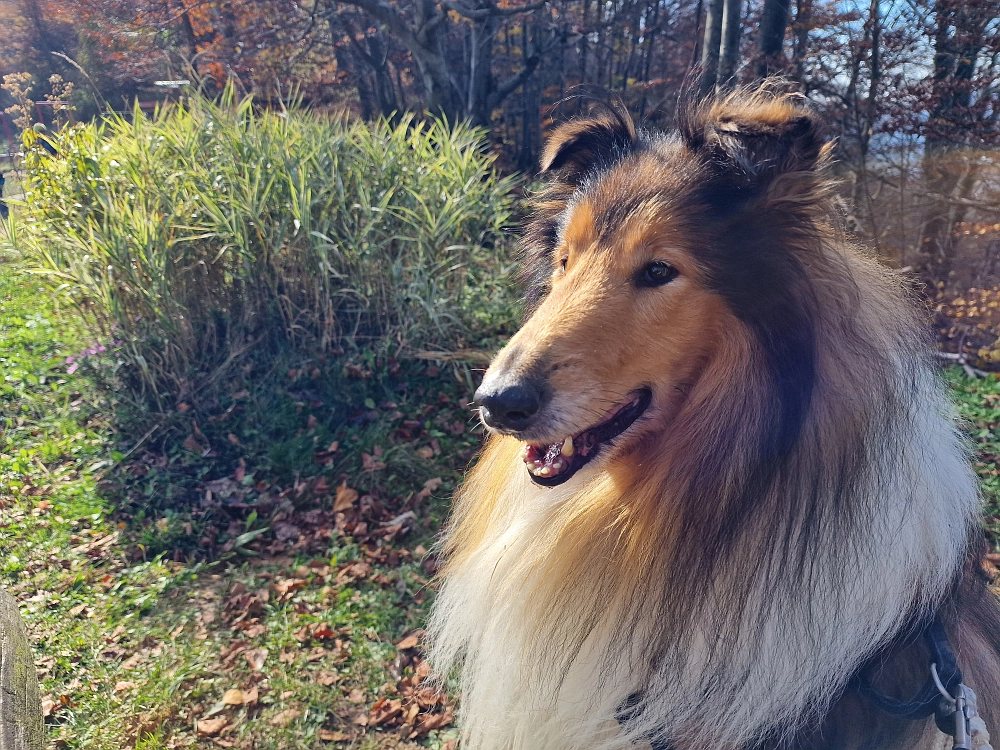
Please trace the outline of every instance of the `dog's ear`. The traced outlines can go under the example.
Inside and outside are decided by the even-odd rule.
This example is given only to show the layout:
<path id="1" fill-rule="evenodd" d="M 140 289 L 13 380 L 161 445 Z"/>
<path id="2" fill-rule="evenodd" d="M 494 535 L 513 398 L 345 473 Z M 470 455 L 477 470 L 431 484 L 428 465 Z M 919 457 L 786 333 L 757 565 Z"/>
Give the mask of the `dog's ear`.
<path id="1" fill-rule="evenodd" d="M 735 95 L 718 102 L 703 104 L 687 114 L 682 124 L 681 133 L 687 148 L 708 163 L 716 182 L 738 189 L 765 186 L 779 175 L 787 173 L 806 173 L 814 171 L 821 160 L 826 142 L 818 116 L 803 105 L 804 100 L 793 95 L 777 96 L 758 93 L 747 96 Z"/>
<path id="2" fill-rule="evenodd" d="M 558 127 L 546 143 L 541 160 L 541 173 L 554 175 L 560 181 L 572 186 L 578 185 L 588 173 L 607 166 L 631 152 L 636 146 L 636 131 L 633 123 L 627 114 L 613 111 L 608 113 L 570 121 Z"/>

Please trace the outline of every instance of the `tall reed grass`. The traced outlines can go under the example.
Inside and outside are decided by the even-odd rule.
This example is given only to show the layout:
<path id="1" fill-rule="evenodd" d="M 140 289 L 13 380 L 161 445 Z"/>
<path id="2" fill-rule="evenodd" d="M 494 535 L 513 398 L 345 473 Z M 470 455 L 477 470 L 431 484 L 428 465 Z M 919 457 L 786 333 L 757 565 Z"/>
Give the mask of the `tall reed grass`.
<path id="1" fill-rule="evenodd" d="M 52 137 L 60 156 L 52 158 L 39 148 L 28 148 L 25 204 L 9 225 L 9 241 L 47 276 L 53 289 L 76 304 L 100 335 L 118 342 L 135 386 L 163 406 L 213 383 L 251 348 L 296 345 L 323 351 L 378 342 L 396 347 L 460 348 L 471 344 L 476 331 L 512 324 L 516 312 L 507 281 L 509 254 L 501 233 L 510 216 L 512 180 L 496 175 L 480 130 L 406 118 L 396 126 L 332 119 L 302 111 L 262 112 L 229 89 L 217 103 L 198 96 L 160 109 L 150 118 L 140 113 L 64 129 Z"/>

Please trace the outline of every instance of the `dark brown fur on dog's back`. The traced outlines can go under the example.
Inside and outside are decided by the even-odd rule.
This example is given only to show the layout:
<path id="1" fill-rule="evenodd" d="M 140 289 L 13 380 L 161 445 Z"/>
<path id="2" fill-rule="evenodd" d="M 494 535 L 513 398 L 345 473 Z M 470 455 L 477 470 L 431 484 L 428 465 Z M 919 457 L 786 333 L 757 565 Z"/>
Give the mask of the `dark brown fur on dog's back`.
<path id="1" fill-rule="evenodd" d="M 904 726 L 857 699 L 849 685 L 859 670 L 879 666 L 879 685 L 905 699 L 927 676 L 926 654 L 905 636 L 940 609 L 970 684 L 979 689 L 983 713 L 993 722 L 1000 697 L 997 603 L 965 563 L 977 548 L 979 498 L 946 394 L 935 373 L 917 316 L 898 281 L 838 233 L 821 124 L 800 99 L 761 89 L 693 107 L 675 135 L 644 134 L 623 117 L 608 114 L 563 125 L 551 137 L 541 163 L 549 180 L 525 233 L 527 264 L 535 292 L 531 317 L 493 362 L 478 394 L 494 434 L 460 492 L 444 545 L 448 561 L 432 620 L 434 664 L 461 678 L 463 745 L 468 750 L 620 750 L 652 737 L 680 750 L 701 749 L 922 747 L 936 738 L 932 722 Z M 642 696 L 620 725 L 615 714 L 630 695 Z"/>

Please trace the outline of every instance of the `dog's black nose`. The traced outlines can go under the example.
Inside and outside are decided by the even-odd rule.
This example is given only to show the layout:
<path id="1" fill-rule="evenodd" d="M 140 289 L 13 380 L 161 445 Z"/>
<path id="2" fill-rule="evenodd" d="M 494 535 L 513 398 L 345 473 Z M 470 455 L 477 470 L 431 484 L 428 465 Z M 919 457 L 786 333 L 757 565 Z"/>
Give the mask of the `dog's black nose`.
<path id="1" fill-rule="evenodd" d="M 508 384 L 482 384 L 475 394 L 475 402 L 479 405 L 482 418 L 490 427 L 514 431 L 522 431 L 530 425 L 539 410 L 542 398 L 540 389 L 530 381 L 524 380 Z"/>

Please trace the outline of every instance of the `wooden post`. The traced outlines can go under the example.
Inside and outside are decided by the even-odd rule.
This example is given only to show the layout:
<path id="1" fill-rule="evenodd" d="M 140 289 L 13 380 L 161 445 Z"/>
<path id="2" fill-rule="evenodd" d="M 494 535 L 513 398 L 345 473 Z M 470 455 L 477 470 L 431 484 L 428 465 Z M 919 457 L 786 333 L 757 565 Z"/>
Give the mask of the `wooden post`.
<path id="1" fill-rule="evenodd" d="M 20 617 L 16 601 L 6 591 L 0 591 L 0 750 L 43 750 L 45 732 L 34 660 L 23 622 Z"/>

